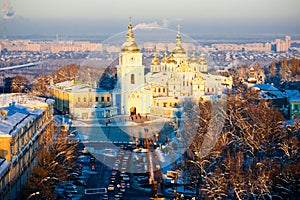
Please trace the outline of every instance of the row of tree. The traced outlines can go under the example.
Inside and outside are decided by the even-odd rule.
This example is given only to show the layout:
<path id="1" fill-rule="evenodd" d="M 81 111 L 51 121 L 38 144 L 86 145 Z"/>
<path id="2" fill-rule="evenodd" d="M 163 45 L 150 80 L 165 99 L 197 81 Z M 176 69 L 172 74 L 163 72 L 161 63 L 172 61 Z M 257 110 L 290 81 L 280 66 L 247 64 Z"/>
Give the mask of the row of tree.
<path id="1" fill-rule="evenodd" d="M 198 132 L 192 141 L 188 151 L 183 158 L 184 162 L 178 164 L 178 168 L 183 171 L 184 179 L 187 187 L 196 191 L 199 199 L 295 199 L 300 196 L 300 148 L 299 144 L 300 136 L 300 122 L 296 121 L 291 124 L 286 124 L 281 113 L 264 100 L 258 100 L 257 93 L 241 87 L 237 94 L 229 96 L 226 102 L 226 107 L 217 111 L 212 111 L 214 106 L 209 102 L 201 101 L 199 106 L 200 110 L 198 117 L 199 121 Z M 187 120 L 187 127 L 195 127 L 194 122 Z M 183 135 L 190 135 L 191 130 L 187 130 Z M 207 145 L 213 145 L 208 153 Z M 217 116 L 221 117 L 224 120 L 215 120 Z M 215 128 L 221 124 L 222 128 Z M 219 135 L 217 129 L 221 130 Z"/>
<path id="2" fill-rule="evenodd" d="M 68 175 L 74 168 L 77 155 L 78 142 L 76 140 L 72 140 L 68 135 L 67 131 L 61 130 L 59 125 L 57 126 L 54 131 L 50 129 L 47 129 L 45 134 L 46 134 L 41 144 L 41 148 L 37 150 L 34 165 L 31 170 L 26 182 L 23 187 L 21 191 L 21 198 L 26 199 L 34 194 L 38 194 L 35 199 L 51 200 L 55 198 L 55 187 L 61 182 L 68 180 Z"/>

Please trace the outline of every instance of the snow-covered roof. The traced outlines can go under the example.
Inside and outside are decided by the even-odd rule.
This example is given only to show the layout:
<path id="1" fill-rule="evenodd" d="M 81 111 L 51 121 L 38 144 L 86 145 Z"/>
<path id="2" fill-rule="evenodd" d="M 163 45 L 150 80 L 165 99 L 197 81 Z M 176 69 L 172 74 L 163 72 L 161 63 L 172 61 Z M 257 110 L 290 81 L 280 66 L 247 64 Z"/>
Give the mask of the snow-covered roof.
<path id="1" fill-rule="evenodd" d="M 11 104 L 10 106 L 4 107 L 0 107 L 0 110 L 6 110 L 7 112 L 7 117 L 6 115 L 4 120 L 4 116 L 1 116 L 0 125 L 0 136 L 3 135 L 9 135 L 14 136 L 15 132 L 16 133 L 22 128 L 27 125 L 30 121 L 34 120 L 40 115 L 44 112 L 44 110 L 39 108 L 32 108 L 30 107 L 17 104 Z"/>
<path id="2" fill-rule="evenodd" d="M 272 85 L 268 84 L 255 84 L 253 87 L 257 88 L 261 90 L 270 91 L 279 91 L 277 88 Z"/>
<path id="3" fill-rule="evenodd" d="M 289 101 L 291 103 L 300 103 L 300 96 L 294 96 L 290 98 Z"/>
<path id="4" fill-rule="evenodd" d="M 66 81 L 64 82 L 57 83 L 55 84 L 50 86 L 50 88 L 52 88 L 56 90 L 59 90 L 71 93 L 81 93 L 90 92 L 105 93 L 110 92 L 99 88 L 96 88 L 90 85 L 86 84 L 78 83 L 74 83 L 74 81 Z"/>
<path id="5" fill-rule="evenodd" d="M 260 96 L 263 98 L 269 99 L 273 99 L 286 98 L 287 97 L 286 94 L 285 94 L 277 89 L 277 88 L 269 84 L 256 84 L 252 87 L 255 88 L 256 88 L 260 90 Z"/>
<path id="6" fill-rule="evenodd" d="M 54 103 L 54 101 L 50 99 L 30 96 L 25 94 L 7 94 L 3 95 L 0 95 L 0 111 L 4 110 L 7 111 L 7 115 L 5 117 L 0 114 L 0 136 L 12 136 L 32 120 L 34 120 L 44 112 L 44 108 L 50 104 Z"/>
<path id="7" fill-rule="evenodd" d="M 300 98 L 300 94 L 298 90 L 285 90 L 285 92 L 288 98 L 298 98 L 296 97 Z"/>

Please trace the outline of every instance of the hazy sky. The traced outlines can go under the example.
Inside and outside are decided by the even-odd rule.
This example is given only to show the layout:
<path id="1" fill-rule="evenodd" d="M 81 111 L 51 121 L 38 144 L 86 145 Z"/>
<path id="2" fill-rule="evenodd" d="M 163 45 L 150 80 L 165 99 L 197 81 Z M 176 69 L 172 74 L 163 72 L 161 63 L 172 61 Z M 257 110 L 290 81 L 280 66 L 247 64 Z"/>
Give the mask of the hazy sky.
<path id="1" fill-rule="evenodd" d="M 1 35 L 6 28 L 7 34 L 108 34 L 126 30 L 129 16 L 132 16 L 133 22 L 133 26 L 144 22 L 144 25 L 161 26 L 176 29 L 176 25 L 180 23 L 184 32 L 190 33 L 267 33 L 300 34 L 300 0 L 171 0 L 74 0 L 0 0 L 2 21 L 1 19 Z"/>

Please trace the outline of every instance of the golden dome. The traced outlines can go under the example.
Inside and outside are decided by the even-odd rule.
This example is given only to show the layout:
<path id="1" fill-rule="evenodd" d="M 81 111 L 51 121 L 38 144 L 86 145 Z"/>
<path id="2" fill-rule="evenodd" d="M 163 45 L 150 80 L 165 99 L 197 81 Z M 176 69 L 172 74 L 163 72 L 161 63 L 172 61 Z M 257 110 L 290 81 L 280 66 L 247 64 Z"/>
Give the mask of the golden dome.
<path id="1" fill-rule="evenodd" d="M 182 46 L 181 45 L 181 37 L 180 30 L 180 26 L 178 26 L 178 33 L 176 39 L 176 46 L 173 50 L 172 53 L 175 54 L 184 54 L 186 53 Z"/>
<path id="2" fill-rule="evenodd" d="M 151 63 L 151 65 L 159 65 L 160 63 L 159 58 L 158 60 L 157 55 L 158 54 L 154 53 L 154 57 Z"/>
<path id="3" fill-rule="evenodd" d="M 167 53 L 165 51 L 164 56 L 162 60 L 162 63 L 166 63 L 168 60 Z"/>
<path id="4" fill-rule="evenodd" d="M 190 61 L 192 63 L 197 63 L 198 62 L 195 54 L 193 54 Z"/>
<path id="5" fill-rule="evenodd" d="M 176 64 L 178 63 L 174 60 L 174 58 L 173 54 L 171 54 L 168 61 L 166 62 Z"/>
<path id="6" fill-rule="evenodd" d="M 196 74 L 196 78 L 201 79 L 202 79 L 202 77 L 200 73 L 199 72 Z"/>
<path id="7" fill-rule="evenodd" d="M 140 50 L 138 46 L 135 41 L 134 35 L 132 29 L 132 24 L 130 19 L 130 22 L 128 26 L 128 31 L 126 37 L 126 41 L 122 44 L 121 49 L 122 52 L 139 52 Z"/>
<path id="8" fill-rule="evenodd" d="M 200 60 L 199 61 L 201 65 L 206 65 L 207 63 L 205 57 L 205 55 L 203 54 L 200 55 Z"/>

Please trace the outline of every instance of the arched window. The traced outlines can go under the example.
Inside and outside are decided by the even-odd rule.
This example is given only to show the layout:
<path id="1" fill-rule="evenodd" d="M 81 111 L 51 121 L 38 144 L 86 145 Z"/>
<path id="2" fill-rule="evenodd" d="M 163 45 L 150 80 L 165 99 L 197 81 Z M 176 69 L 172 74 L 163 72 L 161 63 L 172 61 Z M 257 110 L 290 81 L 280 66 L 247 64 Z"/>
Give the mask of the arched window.
<path id="1" fill-rule="evenodd" d="M 131 84 L 135 84 L 135 78 L 134 74 L 131 74 Z"/>

